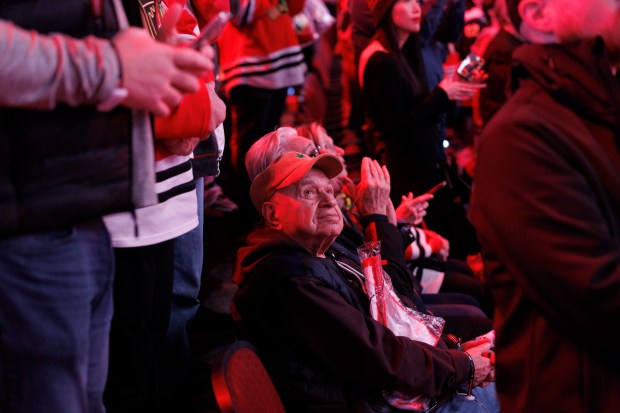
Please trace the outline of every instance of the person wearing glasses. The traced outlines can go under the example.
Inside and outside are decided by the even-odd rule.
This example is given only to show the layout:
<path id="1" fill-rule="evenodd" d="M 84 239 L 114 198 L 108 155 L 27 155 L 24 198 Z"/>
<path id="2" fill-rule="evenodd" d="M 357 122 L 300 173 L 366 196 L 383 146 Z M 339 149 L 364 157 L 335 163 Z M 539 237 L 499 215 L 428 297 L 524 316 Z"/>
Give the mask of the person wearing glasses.
<path id="1" fill-rule="evenodd" d="M 333 246 L 343 227 L 343 219 L 331 181 L 344 170 L 338 157 L 326 153 L 313 157 L 297 152 L 286 152 L 253 178 L 250 195 L 263 220 L 248 237 L 247 246 L 239 250 L 233 280 L 240 286 L 233 299 L 233 313 L 239 324 L 239 336 L 252 342 L 256 346 L 288 412 L 386 412 L 399 411 L 386 401 L 382 391 L 398 391 L 406 395 L 433 398 L 424 408 L 433 408 L 439 412 L 498 412 L 493 382 L 493 366 L 487 355 L 491 343 L 482 341 L 469 344 L 465 353 L 441 340 L 434 346 L 394 335 L 391 330 L 372 318 L 359 264 Z M 382 238 L 382 257 L 388 264 L 384 267 L 393 279 L 409 271 L 402 264 L 402 239 L 396 227 L 388 223 L 385 214 L 385 191 L 389 189 L 389 173 L 375 161 L 365 158 L 362 162 L 362 181 L 371 184 L 358 186 L 358 195 L 369 200 L 359 214 L 379 231 L 392 231 L 393 236 Z M 468 383 L 472 383 L 474 400 L 458 395 L 457 390 Z"/>
<path id="2" fill-rule="evenodd" d="M 466 286 L 480 282 L 465 272 L 453 269 L 454 265 L 445 268 L 446 272 L 442 283 L 448 286 L 439 294 L 425 294 L 416 275 L 425 263 L 425 256 L 439 254 L 444 245 L 440 236 L 433 237 L 433 233 L 427 236 L 427 231 L 417 228 L 413 224 L 422 220 L 428 203 L 432 196 L 428 195 L 418 197 L 408 196 L 395 210 L 387 192 L 383 193 L 386 219 L 374 223 L 375 232 L 366 233 L 359 211 L 366 208 L 360 204 L 368 200 L 350 195 L 356 193 L 356 187 L 348 176 L 346 168 L 332 181 L 337 201 L 343 216 L 344 228 L 332 246 L 354 261 L 359 261 L 356 248 L 367 239 L 382 239 L 400 235 L 393 229 L 399 227 L 403 245 L 402 265 L 411 269 L 402 277 L 393 278 L 392 283 L 399 294 L 440 316 L 446 320 L 445 333 L 451 333 L 466 339 L 489 333 L 492 329 L 492 322 L 480 308 L 478 297 L 469 293 L 473 289 Z M 290 151 L 303 153 L 313 157 L 325 152 L 337 156 L 344 165 L 343 150 L 335 144 L 324 128 L 316 122 L 295 128 L 283 127 L 262 137 L 250 149 L 246 158 L 246 166 L 251 180 L 282 154 Z"/>

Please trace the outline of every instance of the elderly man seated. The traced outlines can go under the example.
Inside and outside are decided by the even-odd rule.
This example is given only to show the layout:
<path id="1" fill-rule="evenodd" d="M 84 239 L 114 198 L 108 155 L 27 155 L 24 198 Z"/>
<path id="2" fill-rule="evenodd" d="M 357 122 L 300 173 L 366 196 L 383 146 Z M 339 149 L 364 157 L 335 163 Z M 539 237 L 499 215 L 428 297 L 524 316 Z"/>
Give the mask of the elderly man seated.
<path id="1" fill-rule="evenodd" d="M 383 393 L 396 391 L 406 395 L 430 397 L 437 401 L 436 412 L 499 412 L 495 394 L 493 365 L 487 355 L 489 344 L 469 345 L 466 352 L 448 348 L 442 340 L 434 346 L 397 336 L 370 316 L 368 298 L 364 291 L 361 270 L 353 261 L 344 262 L 330 247 L 343 228 L 342 214 L 337 205 L 330 179 L 336 177 L 343 169 L 342 163 L 333 155 L 323 154 L 313 158 L 293 152 L 283 155 L 253 179 L 250 197 L 263 218 L 263 224 L 249 235 L 247 247 L 240 249 L 234 278 L 240 287 L 234 298 L 234 309 L 240 321 L 241 335 L 256 345 L 288 412 L 383 412 L 398 411 L 385 401 Z M 359 187 L 360 195 L 370 199 L 361 215 L 369 221 L 386 220 L 382 197 L 374 197 L 372 187 Z M 389 186 L 389 174 L 375 162 L 365 159 L 362 168 L 363 179 Z M 382 256 L 389 261 L 393 254 L 402 254 L 402 237 L 393 237 L 382 245 Z M 457 390 L 471 382 L 474 387 L 473 400 L 457 394 Z M 396 266 L 387 266 L 386 272 L 408 271 Z"/>
<path id="2" fill-rule="evenodd" d="M 426 195 L 403 202 L 395 211 L 389 196 L 390 186 L 386 180 L 360 181 L 359 186 L 368 186 L 364 192 L 373 196 L 356 197 L 357 186 L 348 178 L 346 167 L 341 174 L 331 180 L 339 206 L 343 215 L 344 229 L 329 249 L 340 256 L 347 256 L 355 261 L 356 265 L 360 264 L 356 249 L 366 240 L 380 240 L 385 243 L 392 237 L 403 237 L 403 249 L 418 248 L 423 244 L 419 239 L 412 240 L 412 231 L 395 231 L 397 220 L 414 215 L 424 217 L 417 210 L 423 211 L 432 195 Z M 447 293 L 424 295 L 419 281 L 409 272 L 398 272 L 399 277 L 390 277 L 394 288 L 402 300 L 407 299 L 414 302 L 417 307 L 425 307 L 434 314 L 445 319 L 446 323 L 443 333 L 451 333 L 466 340 L 489 332 L 492 328 L 492 321 L 484 315 L 475 300 L 468 295 Z M 322 153 L 332 153 L 344 163 L 343 150 L 336 146 L 323 127 L 316 123 L 306 126 L 300 126 L 296 128 L 283 127 L 267 134 L 254 143 L 246 155 L 246 169 L 251 180 L 283 154 L 287 152 L 300 152 L 312 157 Z M 366 202 L 373 202 L 373 210 L 385 215 L 385 220 L 374 216 L 369 231 L 364 231 L 360 221 L 364 221 L 356 211 L 367 211 Z M 398 266 L 410 268 L 404 253 L 386 260 L 388 266 Z M 343 193 L 344 188 L 351 196 Z M 380 210 L 382 205 L 386 210 Z"/>

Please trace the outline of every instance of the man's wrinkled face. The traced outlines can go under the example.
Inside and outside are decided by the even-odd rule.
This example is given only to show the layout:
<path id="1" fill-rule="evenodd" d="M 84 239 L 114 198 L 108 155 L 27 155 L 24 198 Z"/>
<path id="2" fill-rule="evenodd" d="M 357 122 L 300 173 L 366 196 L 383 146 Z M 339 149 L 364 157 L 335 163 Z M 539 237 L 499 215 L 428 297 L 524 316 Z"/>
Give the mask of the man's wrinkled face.
<path id="1" fill-rule="evenodd" d="M 318 169 L 313 168 L 297 183 L 276 192 L 271 200 L 275 205 L 277 218 L 283 232 L 303 245 L 327 242 L 331 243 L 340 233 L 343 227 L 343 218 L 334 196 L 334 190 L 330 181 L 323 172 Z"/>
<path id="2" fill-rule="evenodd" d="M 565 42 L 581 38 L 591 38 L 599 35 L 603 37 L 609 50 L 614 54 L 620 49 L 620 0 L 547 0 L 554 18 L 555 33 L 557 37 L 561 42 Z"/>

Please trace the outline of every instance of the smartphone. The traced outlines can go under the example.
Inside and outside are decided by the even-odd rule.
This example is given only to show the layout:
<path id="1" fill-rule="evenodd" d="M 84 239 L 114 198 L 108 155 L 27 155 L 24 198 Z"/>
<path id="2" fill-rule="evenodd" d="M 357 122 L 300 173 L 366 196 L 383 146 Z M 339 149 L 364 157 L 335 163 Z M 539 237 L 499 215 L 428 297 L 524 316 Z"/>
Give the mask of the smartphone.
<path id="1" fill-rule="evenodd" d="M 227 22 L 228 22 L 232 19 L 233 15 L 228 12 L 220 11 L 217 15 L 210 20 L 201 30 L 198 36 L 189 46 L 197 50 L 201 49 L 206 44 L 211 44 L 215 42 L 219 36 Z"/>
<path id="2" fill-rule="evenodd" d="M 424 194 L 433 194 L 437 192 L 439 190 L 447 185 L 447 181 L 443 181 L 433 187 L 428 191 Z"/>
<path id="3" fill-rule="evenodd" d="M 466 81 L 472 81 L 474 74 L 475 70 L 481 70 L 485 62 L 483 58 L 472 52 L 471 51 L 459 65 L 456 71 L 458 75 Z"/>

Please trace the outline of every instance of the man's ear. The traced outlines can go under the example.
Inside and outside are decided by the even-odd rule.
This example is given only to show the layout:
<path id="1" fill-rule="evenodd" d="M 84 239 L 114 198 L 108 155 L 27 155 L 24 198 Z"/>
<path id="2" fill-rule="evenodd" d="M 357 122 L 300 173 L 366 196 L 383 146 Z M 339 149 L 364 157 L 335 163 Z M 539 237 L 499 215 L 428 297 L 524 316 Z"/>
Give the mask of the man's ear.
<path id="1" fill-rule="evenodd" d="M 525 26 L 538 32 L 542 35 L 554 35 L 552 12 L 548 0 L 521 0 L 518 8 L 522 21 L 522 31 L 524 26 Z"/>
<path id="2" fill-rule="evenodd" d="M 266 201 L 268 202 L 263 203 L 261 210 L 265 223 L 269 227 L 277 229 L 281 229 L 281 224 L 279 220 L 276 207 L 274 203 L 270 201 Z"/>

